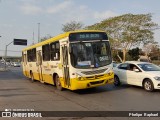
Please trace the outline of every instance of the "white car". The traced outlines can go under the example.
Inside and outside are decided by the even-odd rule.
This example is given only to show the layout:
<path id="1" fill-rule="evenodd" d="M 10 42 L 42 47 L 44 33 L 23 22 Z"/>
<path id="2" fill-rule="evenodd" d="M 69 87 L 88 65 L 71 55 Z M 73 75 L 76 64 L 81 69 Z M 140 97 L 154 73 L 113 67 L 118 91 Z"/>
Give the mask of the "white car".
<path id="1" fill-rule="evenodd" d="M 22 65 L 18 62 L 14 62 L 13 65 L 15 67 L 20 67 Z"/>
<path id="2" fill-rule="evenodd" d="M 143 87 L 146 91 L 153 91 L 155 89 L 160 89 L 160 67 L 154 64 L 146 62 L 129 61 L 128 62 L 122 63 L 118 65 L 119 66 L 113 68 L 115 74 L 114 81 L 115 86 L 119 86 L 121 84 L 127 84 L 139 86 Z"/>

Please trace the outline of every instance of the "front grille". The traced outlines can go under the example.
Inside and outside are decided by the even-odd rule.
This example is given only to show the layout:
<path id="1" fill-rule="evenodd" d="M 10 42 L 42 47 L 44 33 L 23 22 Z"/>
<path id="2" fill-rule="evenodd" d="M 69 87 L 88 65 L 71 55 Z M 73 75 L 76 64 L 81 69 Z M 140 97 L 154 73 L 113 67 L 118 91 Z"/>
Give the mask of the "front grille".
<path id="1" fill-rule="evenodd" d="M 80 72 L 86 75 L 89 75 L 102 73 L 106 71 L 108 69 L 103 69 L 99 70 L 89 71 L 87 71 Z"/>
<path id="2" fill-rule="evenodd" d="M 86 79 L 94 80 L 104 77 L 104 75 L 96 75 L 94 76 L 86 77 Z"/>
<path id="3" fill-rule="evenodd" d="M 96 78 L 94 77 L 96 76 L 92 76 L 90 77 L 86 77 L 87 79 L 91 79 L 91 80 Z"/>
<path id="4" fill-rule="evenodd" d="M 92 85 L 100 84 L 104 82 L 104 80 L 100 80 L 102 81 L 90 82 L 91 86 Z"/>

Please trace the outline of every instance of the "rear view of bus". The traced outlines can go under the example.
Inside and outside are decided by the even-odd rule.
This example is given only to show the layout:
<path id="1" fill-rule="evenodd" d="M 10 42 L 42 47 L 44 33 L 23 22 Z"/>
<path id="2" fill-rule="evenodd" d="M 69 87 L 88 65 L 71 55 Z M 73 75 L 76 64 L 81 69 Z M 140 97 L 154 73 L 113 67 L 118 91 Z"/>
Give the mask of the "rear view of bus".
<path id="1" fill-rule="evenodd" d="M 71 90 L 82 89 L 88 88 L 95 87 L 111 83 L 113 83 L 114 74 L 112 70 L 112 62 L 111 51 L 109 42 L 107 34 L 104 32 L 97 31 L 95 32 L 80 32 L 70 33 L 69 36 L 69 42 L 68 49 L 69 55 L 68 59 L 64 58 L 63 64 L 69 63 L 68 64 L 64 69 L 64 74 L 66 82 L 70 88 Z M 63 51 L 63 54 L 65 54 L 65 51 Z M 67 49 L 64 48 L 66 51 Z"/>

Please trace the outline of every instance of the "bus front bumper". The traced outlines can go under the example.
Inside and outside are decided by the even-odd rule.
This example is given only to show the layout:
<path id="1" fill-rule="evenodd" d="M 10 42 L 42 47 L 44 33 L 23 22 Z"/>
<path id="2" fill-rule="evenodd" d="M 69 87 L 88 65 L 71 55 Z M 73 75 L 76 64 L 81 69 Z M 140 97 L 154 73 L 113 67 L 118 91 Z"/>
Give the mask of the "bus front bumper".
<path id="1" fill-rule="evenodd" d="M 83 89 L 95 87 L 104 85 L 109 84 L 113 84 L 114 82 L 114 74 L 110 75 L 107 76 L 107 74 L 105 77 L 97 79 L 92 80 L 88 79 L 80 80 L 78 78 L 74 78 L 70 79 L 71 84 L 70 89 L 72 90 Z M 82 77 L 81 79 L 83 79 Z"/>

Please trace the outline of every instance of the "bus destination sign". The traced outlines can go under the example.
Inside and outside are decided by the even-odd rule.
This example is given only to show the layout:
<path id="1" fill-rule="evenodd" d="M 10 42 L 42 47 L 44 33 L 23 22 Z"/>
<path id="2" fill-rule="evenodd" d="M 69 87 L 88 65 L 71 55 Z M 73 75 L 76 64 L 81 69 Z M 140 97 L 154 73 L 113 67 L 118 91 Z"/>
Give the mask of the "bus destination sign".
<path id="1" fill-rule="evenodd" d="M 70 41 L 82 41 L 97 40 L 107 40 L 108 38 L 105 32 L 100 32 L 86 33 L 88 32 L 84 33 L 85 32 L 81 33 L 71 33 L 69 37 Z"/>

